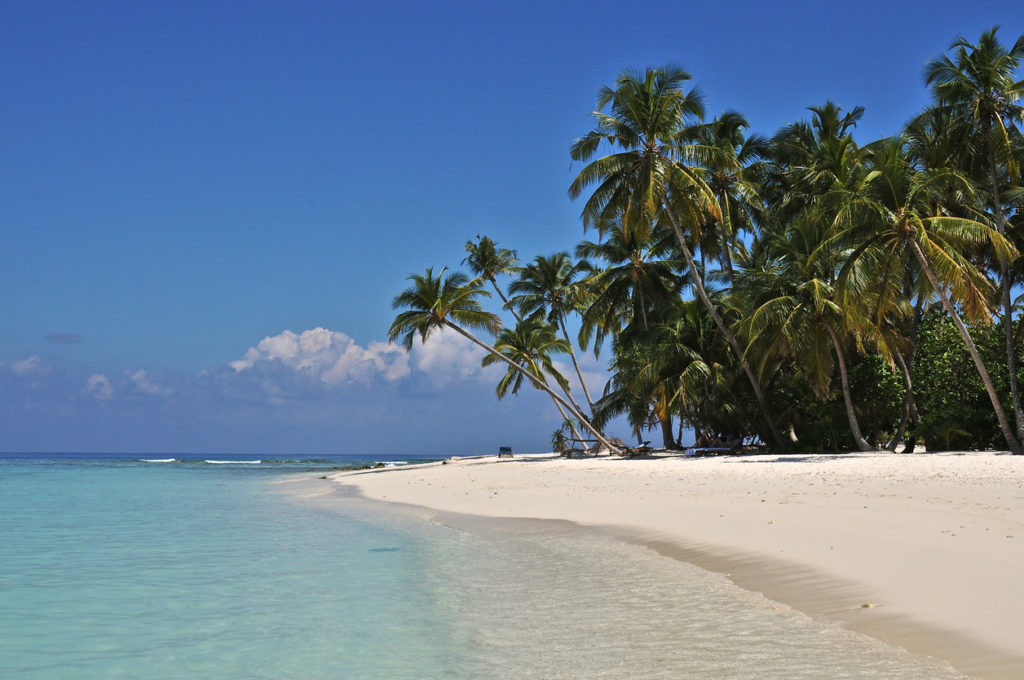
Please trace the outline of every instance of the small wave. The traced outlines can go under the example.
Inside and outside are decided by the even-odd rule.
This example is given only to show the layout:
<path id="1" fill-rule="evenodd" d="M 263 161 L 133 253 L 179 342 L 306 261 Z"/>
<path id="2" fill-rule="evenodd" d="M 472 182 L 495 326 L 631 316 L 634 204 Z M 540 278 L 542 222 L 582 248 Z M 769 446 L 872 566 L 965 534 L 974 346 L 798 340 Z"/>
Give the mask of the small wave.
<path id="1" fill-rule="evenodd" d="M 260 464 L 263 462 L 260 460 L 204 460 L 203 462 L 210 464 Z"/>
<path id="2" fill-rule="evenodd" d="M 283 459 L 262 459 L 262 464 L 278 464 L 282 465 L 293 464 L 330 464 L 332 461 L 325 459 L 294 459 L 287 458 Z"/>
<path id="3" fill-rule="evenodd" d="M 406 461 L 387 461 L 383 463 L 384 467 L 388 468 L 406 465 L 409 463 Z"/>
<path id="4" fill-rule="evenodd" d="M 166 459 L 140 459 L 141 462 L 152 463 L 171 463 L 176 462 L 176 458 L 168 458 Z"/>

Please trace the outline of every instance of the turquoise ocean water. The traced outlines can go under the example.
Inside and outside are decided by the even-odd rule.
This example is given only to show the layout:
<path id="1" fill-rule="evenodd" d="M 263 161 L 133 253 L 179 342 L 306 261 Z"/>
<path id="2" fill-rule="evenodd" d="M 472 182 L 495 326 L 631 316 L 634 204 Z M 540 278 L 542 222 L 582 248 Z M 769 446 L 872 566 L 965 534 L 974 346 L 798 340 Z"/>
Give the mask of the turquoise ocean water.
<path id="1" fill-rule="evenodd" d="M 50 679 L 55 678 L 708 678 L 847 678 L 940 679 L 961 677 L 945 664 L 909 654 L 802 615 L 736 588 L 723 578 L 635 546 L 558 523 L 486 523 L 467 530 L 350 497 L 312 504 L 282 493 L 282 481 L 299 472 L 354 463 L 355 456 L 306 461 L 219 457 L 220 461 L 145 462 L 142 456 L 18 456 L 0 454 L 0 678 Z"/>

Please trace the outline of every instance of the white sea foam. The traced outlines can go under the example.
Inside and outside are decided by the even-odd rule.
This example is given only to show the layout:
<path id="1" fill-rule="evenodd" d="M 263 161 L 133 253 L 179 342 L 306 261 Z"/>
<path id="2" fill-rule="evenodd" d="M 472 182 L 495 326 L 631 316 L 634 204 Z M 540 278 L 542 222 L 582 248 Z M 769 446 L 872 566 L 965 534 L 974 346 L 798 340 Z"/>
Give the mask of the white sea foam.
<path id="1" fill-rule="evenodd" d="M 176 458 L 168 458 L 166 459 L 141 459 L 140 458 L 141 462 L 154 463 L 171 463 L 176 462 Z"/>
<path id="2" fill-rule="evenodd" d="M 204 460 L 205 463 L 212 464 L 261 464 L 262 460 Z"/>

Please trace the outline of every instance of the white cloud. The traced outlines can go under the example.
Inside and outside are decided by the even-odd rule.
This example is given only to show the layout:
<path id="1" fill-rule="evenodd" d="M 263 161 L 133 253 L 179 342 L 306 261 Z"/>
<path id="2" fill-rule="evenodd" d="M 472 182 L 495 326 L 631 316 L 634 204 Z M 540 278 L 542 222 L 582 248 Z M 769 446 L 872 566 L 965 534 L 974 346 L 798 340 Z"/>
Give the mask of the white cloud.
<path id="1" fill-rule="evenodd" d="M 596 401 L 602 397 L 604 388 L 609 379 L 609 372 L 595 360 L 592 354 L 578 354 L 577 359 L 581 366 L 581 371 L 591 398 Z M 569 382 L 571 392 L 580 404 L 586 406 L 585 397 L 571 359 L 565 361 L 559 360 L 552 361 L 555 367 Z"/>
<path id="2" fill-rule="evenodd" d="M 23 360 L 12 363 L 10 368 L 12 373 L 18 377 L 26 377 L 43 371 L 44 367 L 42 357 L 38 355 L 33 355 Z"/>
<path id="3" fill-rule="evenodd" d="M 442 384 L 469 379 L 496 382 L 505 370 L 498 366 L 483 368 L 480 363 L 486 352 L 481 348 L 457 333 L 448 329 L 443 329 L 430 335 L 426 343 L 415 339 L 412 351 L 412 360 L 416 369 L 429 375 L 438 384 Z"/>
<path id="4" fill-rule="evenodd" d="M 88 379 L 86 383 L 85 392 L 89 394 L 98 400 L 109 400 L 113 398 L 113 389 L 108 378 L 102 374 L 93 374 Z"/>
<path id="5" fill-rule="evenodd" d="M 355 382 L 367 382 L 373 377 L 378 375 L 391 382 L 409 374 L 408 356 L 401 348 L 389 343 L 374 342 L 364 349 L 346 334 L 319 327 L 297 334 L 289 329 L 275 336 L 264 338 L 257 346 L 249 349 L 243 358 L 228 364 L 238 373 L 251 369 L 261 363 L 277 361 L 297 372 L 304 373 L 330 387 Z"/>
<path id="6" fill-rule="evenodd" d="M 139 370 L 129 378 L 135 389 L 140 392 L 152 396 L 168 396 L 173 393 L 173 389 L 159 385 L 150 380 L 147 375 L 145 370 Z"/>

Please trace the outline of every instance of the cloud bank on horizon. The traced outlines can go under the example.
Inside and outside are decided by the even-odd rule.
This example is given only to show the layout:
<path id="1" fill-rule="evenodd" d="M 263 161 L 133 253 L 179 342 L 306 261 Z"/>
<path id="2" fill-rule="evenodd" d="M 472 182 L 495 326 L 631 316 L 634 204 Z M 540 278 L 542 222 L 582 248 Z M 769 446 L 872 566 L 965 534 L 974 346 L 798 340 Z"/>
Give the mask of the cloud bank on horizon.
<path id="1" fill-rule="evenodd" d="M 19 416 L 0 429 L 0 450 L 217 450 L 279 450 L 292 440 L 315 450 L 345 451 L 347 442 L 365 449 L 407 448 L 456 413 L 471 422 L 494 422 L 493 428 L 470 428 L 477 433 L 464 441 L 432 442 L 433 453 L 462 452 L 492 443 L 491 437 L 500 436 L 530 450 L 542 450 L 560 418 L 546 398 L 530 388 L 499 403 L 493 391 L 505 368 L 481 365 L 483 350 L 454 332 L 436 332 L 425 343 L 417 339 L 409 352 L 390 342 L 373 341 L 362 346 L 346 333 L 318 327 L 298 332 L 288 330 L 262 339 L 235 360 L 194 374 L 135 368 L 112 374 L 98 372 L 77 376 L 58 360 L 35 354 L 0 364 L 0 405 Z M 600 395 L 605 375 L 595 360 L 585 360 L 589 387 Z M 182 432 L 181 422 L 190 422 L 192 433 Z M 560 366 L 568 376 L 572 368 L 565 362 Z"/>

